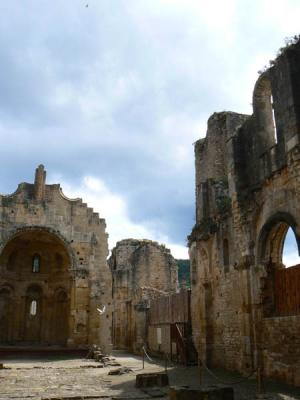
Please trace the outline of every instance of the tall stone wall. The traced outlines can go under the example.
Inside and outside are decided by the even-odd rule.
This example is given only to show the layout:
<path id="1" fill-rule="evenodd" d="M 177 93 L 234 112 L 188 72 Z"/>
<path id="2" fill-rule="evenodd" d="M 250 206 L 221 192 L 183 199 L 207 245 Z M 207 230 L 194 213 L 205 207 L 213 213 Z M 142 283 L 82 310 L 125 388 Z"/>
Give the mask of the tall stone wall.
<path id="1" fill-rule="evenodd" d="M 46 174 L 42 165 L 36 171 L 35 184 L 21 183 L 13 195 L 0 195 L 0 316 L 2 331 L 0 342 L 11 344 L 61 344 L 73 347 L 86 347 L 95 343 L 101 345 L 104 351 L 110 351 L 111 341 L 111 311 L 108 306 L 111 302 L 111 276 L 106 260 L 108 249 L 105 220 L 79 199 L 71 200 L 64 196 L 59 184 L 49 185 L 45 184 Z M 101 317 L 96 309 L 105 305 L 107 312 Z M 59 335 L 63 325 L 65 330 L 64 339 Z M 65 310 L 64 318 L 61 319 L 59 310 Z M 8 311 L 13 303 L 14 313 Z"/>
<path id="2" fill-rule="evenodd" d="M 116 348 L 128 349 L 138 352 L 146 341 L 147 334 L 146 329 L 146 315 L 149 305 L 149 300 L 170 292 L 176 291 L 178 286 L 177 269 L 177 265 L 169 250 L 165 246 L 149 240 L 145 240 L 125 239 L 117 243 L 109 260 L 109 264 L 112 274 L 112 285 L 114 310 L 113 317 L 113 341 Z"/>
<path id="3" fill-rule="evenodd" d="M 287 48 L 259 78 L 255 86 L 253 96 L 253 114 L 248 116 L 229 112 L 214 113 L 209 119 L 206 138 L 195 143 L 196 189 L 196 223 L 189 237 L 192 287 L 192 313 L 194 342 L 203 361 L 212 366 L 220 366 L 244 372 L 257 369 L 267 376 L 281 379 L 299 386 L 299 369 L 300 357 L 296 349 L 297 341 L 294 335 L 298 325 L 300 297 L 295 287 L 300 284 L 300 267 L 285 268 L 282 261 L 283 245 L 288 228 L 292 229 L 299 245 L 300 226 L 300 149 L 299 145 L 300 133 L 300 43 L 298 42 Z"/>

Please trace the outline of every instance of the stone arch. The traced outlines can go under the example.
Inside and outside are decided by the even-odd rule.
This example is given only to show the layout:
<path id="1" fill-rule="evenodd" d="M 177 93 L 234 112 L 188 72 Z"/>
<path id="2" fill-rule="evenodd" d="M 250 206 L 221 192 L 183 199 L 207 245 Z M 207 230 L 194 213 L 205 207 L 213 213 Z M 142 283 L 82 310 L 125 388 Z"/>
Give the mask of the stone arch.
<path id="1" fill-rule="evenodd" d="M 262 280 L 262 299 L 263 315 L 267 317 L 291 315 L 299 314 L 300 294 L 294 282 L 300 281 L 300 267 L 296 266 L 289 268 L 284 268 L 282 261 L 283 248 L 286 235 L 289 228 L 293 230 L 297 242 L 299 254 L 300 239 L 297 233 L 295 220 L 291 214 L 283 212 L 278 212 L 269 218 L 261 230 L 258 241 L 258 262 L 265 266 L 265 276 Z"/>
<path id="2" fill-rule="evenodd" d="M 8 283 L 15 284 L 15 294 L 14 298 L 15 310 L 9 316 L 10 320 L 9 324 L 15 327 L 11 342 L 15 344 L 19 343 L 24 345 L 45 344 L 66 345 L 70 331 L 69 325 L 70 321 L 70 300 L 74 279 L 74 257 L 69 245 L 60 234 L 50 229 L 41 227 L 28 227 L 13 231 L 1 248 L 0 257 L 1 275 Z M 34 269 L 33 260 L 38 254 L 39 260 L 39 267 Z M 12 258 L 13 253 L 14 268 L 9 268 Z M 0 339 L 0 343 L 5 340 Z"/>
<path id="3" fill-rule="evenodd" d="M 272 85 L 267 71 L 260 76 L 255 85 L 253 96 L 253 110 L 255 118 L 258 138 L 261 146 L 261 152 L 265 152 L 277 143 L 279 138 L 277 138 L 277 132 L 275 116 L 273 108 Z"/>
<path id="4" fill-rule="evenodd" d="M 296 228 L 296 222 L 294 218 L 291 214 L 284 212 L 277 212 L 266 221 L 260 232 L 258 239 L 258 248 L 257 257 L 258 263 L 266 265 L 269 263 L 281 265 L 282 263 L 282 254 L 285 237 L 287 232 L 290 227 L 294 232 L 298 247 L 298 252 L 300 255 L 300 238 L 297 233 Z"/>
<path id="5" fill-rule="evenodd" d="M 18 236 L 31 231 L 34 232 L 47 233 L 55 238 L 61 242 L 66 249 L 68 253 L 70 260 L 70 270 L 73 276 L 77 267 L 77 263 L 75 254 L 67 239 L 58 231 L 46 226 L 40 226 L 32 225 L 24 227 L 18 228 L 11 231 L 9 235 L 4 239 L 0 245 L 0 256 L 9 242 Z"/>

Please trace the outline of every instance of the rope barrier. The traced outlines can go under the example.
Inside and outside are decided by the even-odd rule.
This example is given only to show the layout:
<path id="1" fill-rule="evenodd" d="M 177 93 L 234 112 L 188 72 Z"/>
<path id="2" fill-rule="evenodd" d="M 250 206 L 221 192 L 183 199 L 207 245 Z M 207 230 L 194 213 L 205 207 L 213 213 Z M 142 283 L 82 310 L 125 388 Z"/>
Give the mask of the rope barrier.
<path id="1" fill-rule="evenodd" d="M 200 361 L 201 363 L 208 373 L 218 381 L 223 384 L 230 385 L 235 385 L 243 382 L 247 380 L 252 376 L 253 376 L 256 371 L 257 373 L 257 369 L 253 370 L 250 374 L 243 378 L 237 381 L 227 382 L 229 381 L 223 380 L 221 379 L 214 374 L 206 365 L 201 359 Z"/>
<path id="2" fill-rule="evenodd" d="M 257 369 L 254 370 L 250 372 L 247 376 L 242 378 L 242 379 L 235 381 L 227 381 L 220 378 L 211 371 L 204 362 L 200 359 L 199 360 L 201 364 L 200 367 L 203 366 L 208 373 L 215 379 L 221 383 L 223 384 L 230 385 L 236 385 L 246 381 L 254 375 L 257 371 Z M 147 358 L 150 362 L 155 363 L 155 362 L 148 354 L 145 348 L 145 346 L 143 346 L 142 349 Z M 167 360 L 171 361 L 168 354 L 166 353 L 165 352 L 165 356 Z M 175 364 L 171 365 L 174 366 L 174 365 Z"/>
<path id="3" fill-rule="evenodd" d="M 237 385 L 247 381 L 250 378 L 259 370 L 257 369 L 253 370 L 250 374 L 243 378 L 236 381 L 228 381 L 221 379 L 210 370 L 204 362 L 200 359 L 198 359 L 199 366 L 200 370 L 200 385 L 202 385 L 201 370 L 202 365 L 210 376 L 211 375 L 214 379 L 222 384 L 227 385 Z M 167 374 L 168 372 L 168 365 L 174 367 L 174 365 L 172 362 L 168 353 L 164 353 L 165 359 L 165 370 Z M 143 366 L 142 371 L 144 368 L 144 355 L 146 356 L 148 360 L 152 363 L 156 363 L 155 362 L 148 354 L 145 348 L 145 346 L 142 347 L 143 353 Z M 240 396 L 242 400 L 247 400 L 248 397 L 245 397 L 243 393 L 239 393 L 239 397 Z"/>
<path id="4" fill-rule="evenodd" d="M 154 363 L 154 362 L 151 358 L 147 353 L 145 347 L 143 346 L 142 348 L 144 352 L 144 353 L 148 359 L 149 361 Z"/>

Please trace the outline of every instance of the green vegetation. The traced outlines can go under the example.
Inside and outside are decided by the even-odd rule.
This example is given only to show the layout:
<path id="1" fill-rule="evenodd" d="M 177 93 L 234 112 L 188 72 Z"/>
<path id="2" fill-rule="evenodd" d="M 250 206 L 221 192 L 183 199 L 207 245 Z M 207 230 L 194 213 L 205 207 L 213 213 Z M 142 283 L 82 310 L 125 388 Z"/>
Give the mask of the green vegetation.
<path id="1" fill-rule="evenodd" d="M 180 260 L 176 260 L 178 267 L 178 274 L 179 286 L 181 287 L 185 287 L 189 288 L 191 287 L 190 274 L 190 260 L 186 259 L 178 259 Z"/>

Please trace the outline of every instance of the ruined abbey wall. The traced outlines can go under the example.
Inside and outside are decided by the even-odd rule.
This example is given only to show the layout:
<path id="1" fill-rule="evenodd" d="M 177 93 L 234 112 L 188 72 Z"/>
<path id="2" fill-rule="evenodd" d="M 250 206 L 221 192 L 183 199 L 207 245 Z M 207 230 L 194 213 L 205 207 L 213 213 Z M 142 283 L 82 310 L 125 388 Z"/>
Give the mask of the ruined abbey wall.
<path id="1" fill-rule="evenodd" d="M 95 344 L 101 345 L 104 351 L 110 351 L 111 341 L 111 311 L 109 305 L 111 301 L 111 275 L 106 260 L 108 250 L 105 220 L 79 199 L 72 200 L 65 197 L 59 184 L 47 185 L 45 169 L 41 165 L 36 171 L 35 184 L 21 183 L 13 195 L 0 195 L 0 321 L 1 327 L 0 340 L 1 344 L 29 345 L 33 344 L 46 345 L 61 345 L 80 348 Z M 106 314 L 100 316 L 96 308 L 106 305 Z"/>
<path id="2" fill-rule="evenodd" d="M 299 244 L 300 225 L 300 43 L 295 43 L 285 50 L 276 60 L 270 68 L 261 74 L 255 86 L 253 96 L 253 114 L 249 116 L 230 112 L 215 113 L 209 118 L 206 138 L 195 143 L 196 187 L 196 223 L 189 238 L 191 264 L 193 337 L 200 356 L 206 364 L 247 372 L 258 369 L 266 376 L 282 380 L 300 386 L 300 353 L 297 336 L 300 320 L 300 266 L 285 268 L 282 262 L 283 243 L 288 229 L 292 229 Z"/>
<path id="3" fill-rule="evenodd" d="M 129 349 L 135 352 L 139 352 L 142 346 L 146 343 L 147 337 L 147 332 L 146 317 L 149 306 L 150 299 L 156 298 L 167 293 L 176 291 L 178 286 L 177 271 L 177 265 L 169 250 L 165 246 L 149 240 L 126 239 L 119 242 L 113 250 L 109 262 L 112 274 L 112 280 L 113 302 L 114 307 L 113 316 L 113 343 L 116 348 Z"/>

